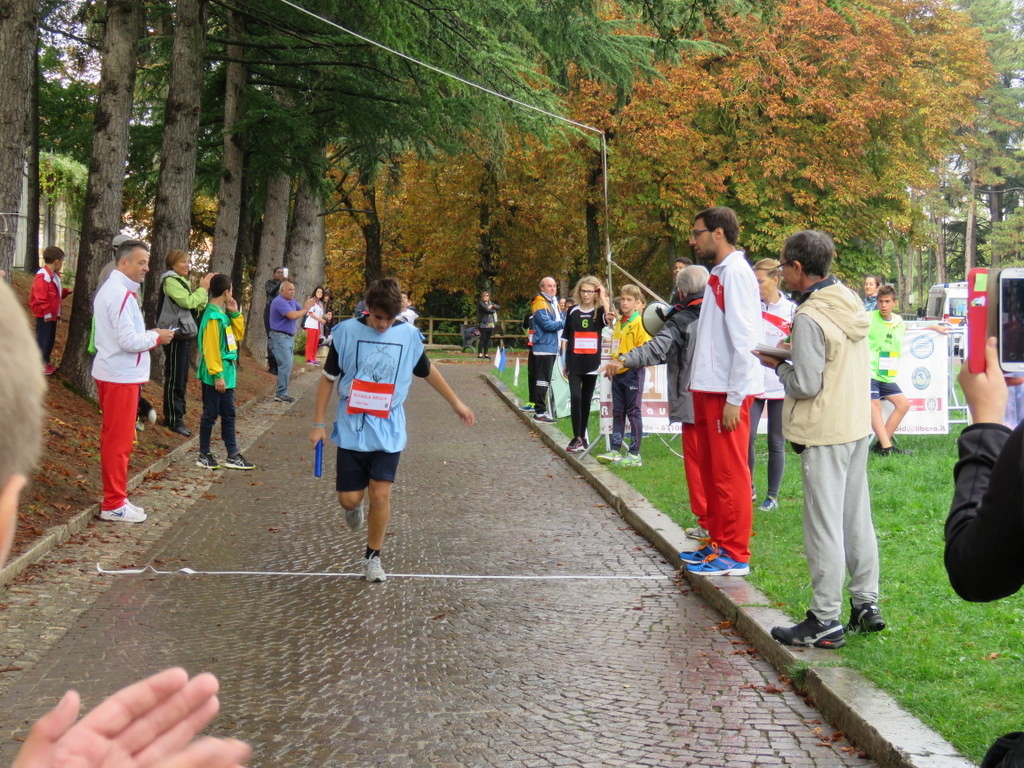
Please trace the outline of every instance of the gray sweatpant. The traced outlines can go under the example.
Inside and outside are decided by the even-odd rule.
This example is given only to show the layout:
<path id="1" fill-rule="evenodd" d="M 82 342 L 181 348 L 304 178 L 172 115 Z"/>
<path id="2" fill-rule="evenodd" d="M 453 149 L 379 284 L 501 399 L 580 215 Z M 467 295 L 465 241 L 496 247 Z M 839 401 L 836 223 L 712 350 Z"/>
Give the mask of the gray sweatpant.
<path id="1" fill-rule="evenodd" d="M 846 444 L 807 447 L 801 455 L 804 490 L 804 545 L 812 582 L 813 595 L 810 610 L 822 622 L 839 619 L 842 608 L 842 592 L 847 572 L 849 576 L 848 588 L 855 603 L 877 602 L 879 575 L 877 542 L 873 525 L 866 471 L 870 435 Z"/>

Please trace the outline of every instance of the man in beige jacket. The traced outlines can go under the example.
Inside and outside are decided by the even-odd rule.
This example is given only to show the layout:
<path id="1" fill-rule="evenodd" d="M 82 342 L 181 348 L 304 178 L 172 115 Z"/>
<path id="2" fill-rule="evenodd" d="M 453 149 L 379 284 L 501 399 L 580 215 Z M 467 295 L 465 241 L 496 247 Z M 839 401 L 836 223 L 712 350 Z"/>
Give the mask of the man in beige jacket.
<path id="1" fill-rule="evenodd" d="M 758 354 L 763 364 L 775 368 L 785 388 L 783 433 L 802 458 L 804 480 L 804 543 L 814 594 L 805 620 L 791 627 L 773 627 L 772 636 L 784 645 L 841 648 L 847 640 L 840 618 L 844 582 L 848 573 L 851 615 L 845 630 L 873 632 L 886 627 L 877 606 L 879 575 L 877 543 L 872 520 L 866 469 L 871 431 L 868 333 L 869 321 L 860 298 L 829 273 L 836 250 L 828 234 L 807 230 L 790 236 L 782 249 L 781 268 L 787 287 L 802 294 L 792 325 L 790 362 Z"/>

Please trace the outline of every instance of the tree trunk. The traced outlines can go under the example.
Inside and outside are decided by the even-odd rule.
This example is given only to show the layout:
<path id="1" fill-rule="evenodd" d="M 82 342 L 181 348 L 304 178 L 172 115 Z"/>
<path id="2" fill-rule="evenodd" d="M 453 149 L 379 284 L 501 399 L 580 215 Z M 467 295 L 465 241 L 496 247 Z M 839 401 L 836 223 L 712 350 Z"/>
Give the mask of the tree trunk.
<path id="1" fill-rule="evenodd" d="M 272 279 L 274 269 L 283 263 L 288 220 L 290 188 L 290 178 L 282 172 L 277 172 L 268 181 L 260 244 L 253 283 L 245 339 L 246 346 L 255 359 L 262 363 L 267 359 L 267 333 L 263 321 L 267 298 L 264 288 L 267 281 Z"/>
<path id="2" fill-rule="evenodd" d="M 976 230 L 977 186 L 974 174 L 974 170 L 972 167 L 970 189 L 965 234 L 965 275 L 977 266 L 977 243 Z"/>
<path id="3" fill-rule="evenodd" d="M 25 168 L 32 86 L 34 53 L 37 41 L 37 3 L 32 0 L 0 0 L 0 95 L 0 172 L 0 268 L 9 276 L 14 259 L 19 223 L 19 214 Z"/>
<path id="4" fill-rule="evenodd" d="M 41 260 L 39 236 L 40 216 L 40 194 L 39 161 L 40 152 L 39 137 L 39 48 L 37 39 L 33 55 L 33 73 L 28 124 L 29 149 L 26 167 L 27 176 L 26 226 L 24 265 L 25 271 L 31 274 L 39 269 Z"/>
<path id="5" fill-rule="evenodd" d="M 375 185 L 361 185 L 365 200 L 363 207 L 373 213 L 359 215 L 359 225 L 365 242 L 365 281 L 367 285 L 384 277 L 382 258 L 382 251 L 381 236 L 382 230 L 377 210 Z"/>
<path id="6" fill-rule="evenodd" d="M 994 232 L 995 225 L 1003 221 L 1003 190 L 994 188 L 990 191 L 989 200 L 990 223 Z M 999 268 L 1000 264 L 1001 254 L 995 247 L 990 250 L 990 268 L 994 269 Z"/>
<path id="7" fill-rule="evenodd" d="M 305 177 L 299 180 L 295 198 L 292 225 L 288 235 L 288 245 L 283 262 L 289 269 L 290 278 L 296 283 L 299 298 L 309 296 L 315 287 L 322 285 L 324 278 L 324 240 L 317 241 L 318 221 L 321 217 L 322 206 L 318 188 Z"/>
<path id="8" fill-rule="evenodd" d="M 245 169 L 245 164 L 243 159 L 241 179 L 241 188 L 243 193 L 240 199 L 239 222 L 237 240 L 230 264 L 230 273 L 232 282 L 233 292 L 240 306 L 245 306 L 245 275 L 246 267 L 253 261 L 251 257 L 254 252 L 254 230 L 247 191 L 250 175 Z"/>
<path id="9" fill-rule="evenodd" d="M 947 253 L 945 231 L 945 220 L 932 214 L 933 226 L 934 224 L 936 239 L 935 283 L 945 283 L 947 272 Z"/>
<path id="10" fill-rule="evenodd" d="M 165 270 L 164 258 L 173 249 L 188 250 L 194 188 L 206 28 L 206 0 L 177 0 L 169 85 L 164 114 L 160 167 L 154 208 L 150 271 L 147 276 L 144 297 L 144 311 L 149 327 L 155 327 L 159 292 L 157 288 L 159 277 Z"/>
<path id="11" fill-rule="evenodd" d="M 485 161 L 483 165 L 483 173 L 478 190 L 478 224 L 479 234 L 477 247 L 479 271 L 477 281 L 478 291 L 491 291 L 493 287 L 493 279 L 498 273 L 496 262 L 500 249 L 496 242 L 500 242 L 500 238 L 496 237 L 493 209 L 498 205 L 498 180 L 491 161 Z"/>
<path id="12" fill-rule="evenodd" d="M 87 350 L 91 330 L 92 304 L 99 273 L 111 257 L 111 238 L 120 230 L 124 179 L 129 147 L 128 131 L 137 63 L 137 43 L 142 33 L 142 6 L 135 0 L 109 0 L 103 43 L 100 84 L 95 114 L 90 166 L 76 276 L 72 315 L 61 370 L 79 392 L 92 393 L 95 389 L 90 373 L 92 359 Z"/>
<path id="13" fill-rule="evenodd" d="M 242 97 L 246 74 L 244 66 L 240 62 L 243 55 L 240 44 L 228 44 L 227 49 L 228 63 L 226 69 L 223 148 L 221 166 L 222 170 L 218 196 L 218 209 L 211 260 L 211 270 L 234 275 L 234 269 L 242 211 L 242 200 L 244 157 L 242 138 L 235 128 L 243 114 L 243 101 Z M 228 38 L 233 41 L 240 41 L 244 34 L 244 22 L 241 14 L 235 11 L 228 11 Z"/>
<path id="14" fill-rule="evenodd" d="M 603 170 L 600 152 L 597 152 L 595 164 L 588 175 L 587 186 L 587 200 L 585 208 L 585 219 L 587 250 L 587 272 L 593 274 L 599 274 L 604 261 L 600 222 L 601 210 L 603 198 Z"/>

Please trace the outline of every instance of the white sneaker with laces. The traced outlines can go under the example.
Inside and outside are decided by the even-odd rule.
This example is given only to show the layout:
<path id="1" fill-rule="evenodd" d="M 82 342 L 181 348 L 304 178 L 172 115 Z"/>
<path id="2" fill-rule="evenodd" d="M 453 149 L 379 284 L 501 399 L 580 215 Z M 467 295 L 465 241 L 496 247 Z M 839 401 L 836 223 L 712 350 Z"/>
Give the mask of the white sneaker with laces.
<path id="1" fill-rule="evenodd" d="M 382 565 L 379 557 L 364 558 L 364 574 L 367 581 L 380 583 L 385 582 L 387 577 Z"/>
<path id="2" fill-rule="evenodd" d="M 146 516 L 144 508 L 138 506 L 131 502 L 130 500 L 126 499 L 125 504 L 126 504 L 137 513 L 143 515 L 144 519 Z"/>
<path id="3" fill-rule="evenodd" d="M 126 501 L 122 506 L 114 510 L 101 510 L 97 515 L 98 519 L 105 521 L 136 523 L 144 522 L 148 517 L 141 509 L 134 507 Z"/>
<path id="4" fill-rule="evenodd" d="M 365 500 L 362 500 L 356 509 L 350 510 L 345 510 L 346 522 L 351 531 L 357 531 L 361 529 L 365 521 Z"/>

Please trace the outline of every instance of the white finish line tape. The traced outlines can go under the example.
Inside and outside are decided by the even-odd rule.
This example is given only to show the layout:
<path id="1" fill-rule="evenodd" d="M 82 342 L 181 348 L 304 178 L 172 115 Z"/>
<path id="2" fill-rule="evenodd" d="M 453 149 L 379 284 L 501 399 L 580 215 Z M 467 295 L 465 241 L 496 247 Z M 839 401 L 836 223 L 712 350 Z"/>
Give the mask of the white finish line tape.
<path id="1" fill-rule="evenodd" d="M 124 569 L 108 570 L 97 564 L 96 569 L 99 574 L 108 576 L 137 575 L 172 576 L 176 575 L 235 576 L 274 576 L 301 577 L 364 578 L 364 573 L 249 571 L 198 571 L 187 567 L 176 570 L 159 570 L 151 566 L 135 569 Z M 490 575 L 468 574 L 413 574 L 387 573 L 388 578 L 454 579 L 477 580 L 525 580 L 544 581 L 567 580 L 636 580 L 645 581 L 670 579 L 673 575 Z"/>

